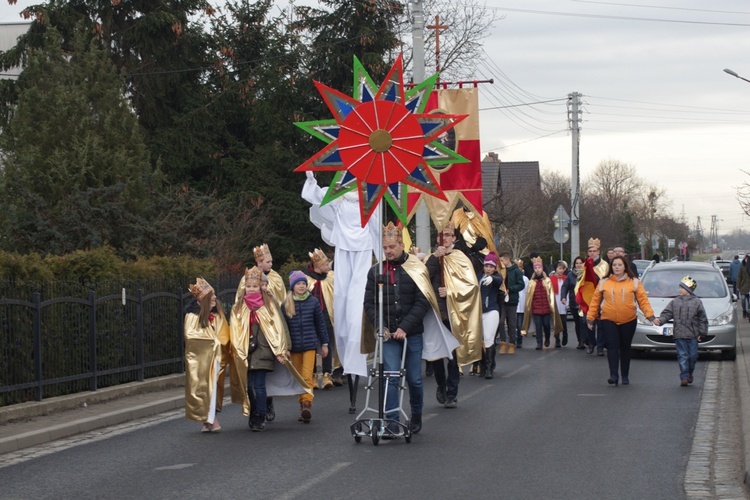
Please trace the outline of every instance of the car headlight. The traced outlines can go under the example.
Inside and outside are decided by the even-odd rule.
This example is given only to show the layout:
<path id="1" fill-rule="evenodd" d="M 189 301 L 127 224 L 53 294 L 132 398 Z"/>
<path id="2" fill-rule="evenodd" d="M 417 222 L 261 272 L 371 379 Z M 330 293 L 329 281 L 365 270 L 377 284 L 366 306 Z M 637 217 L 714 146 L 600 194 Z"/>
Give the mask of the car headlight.
<path id="1" fill-rule="evenodd" d="M 709 326 L 720 326 L 728 324 L 732 321 L 734 311 L 735 310 L 731 307 L 715 318 L 710 320 L 709 321 Z"/>
<path id="2" fill-rule="evenodd" d="M 637 312 L 637 324 L 644 325 L 652 325 L 653 323 L 647 319 L 643 313 L 638 309 Z"/>

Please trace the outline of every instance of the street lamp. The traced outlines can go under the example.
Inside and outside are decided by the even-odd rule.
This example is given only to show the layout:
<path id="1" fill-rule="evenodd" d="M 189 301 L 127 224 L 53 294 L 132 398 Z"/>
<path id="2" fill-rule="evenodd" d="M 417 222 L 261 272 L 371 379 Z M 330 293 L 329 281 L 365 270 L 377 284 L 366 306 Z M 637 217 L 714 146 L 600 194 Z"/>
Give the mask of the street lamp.
<path id="1" fill-rule="evenodd" d="M 728 74 L 737 78 L 745 81 L 750 83 L 750 80 L 747 79 L 739 75 L 734 71 L 730 69 L 726 68 L 723 71 Z"/>

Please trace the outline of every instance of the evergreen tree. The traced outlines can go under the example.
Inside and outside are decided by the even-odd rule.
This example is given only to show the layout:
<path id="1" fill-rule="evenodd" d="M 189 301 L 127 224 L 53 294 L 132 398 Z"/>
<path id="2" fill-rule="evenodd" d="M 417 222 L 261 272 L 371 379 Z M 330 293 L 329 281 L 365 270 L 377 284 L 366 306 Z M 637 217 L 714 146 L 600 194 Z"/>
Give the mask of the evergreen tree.
<path id="1" fill-rule="evenodd" d="M 135 116 L 123 94 L 123 80 L 110 61 L 108 55 L 96 41 L 87 42 L 82 35 L 75 40 L 72 54 L 62 50 L 60 34 L 52 28 L 45 31 L 45 43 L 43 49 L 30 49 L 25 68 L 18 80 L 18 104 L 4 136 L 5 163 L 2 173 L 2 197 L 6 202 L 3 246 L 14 251 L 62 254 L 76 250 L 110 245 L 122 253 L 128 254 L 141 247 L 144 227 L 150 214 L 149 193 L 157 179 L 151 170 L 148 152 Z"/>

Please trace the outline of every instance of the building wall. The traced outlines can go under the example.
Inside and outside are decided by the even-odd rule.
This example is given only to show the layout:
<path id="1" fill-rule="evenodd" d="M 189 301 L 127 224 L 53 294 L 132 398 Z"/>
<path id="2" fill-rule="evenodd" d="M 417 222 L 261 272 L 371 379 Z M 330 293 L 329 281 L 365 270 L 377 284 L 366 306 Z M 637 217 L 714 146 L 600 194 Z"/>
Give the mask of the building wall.
<path id="1" fill-rule="evenodd" d="M 30 22 L 19 22 L 17 23 L 0 23 L 0 51 L 4 52 L 14 47 L 17 43 L 18 37 L 26 33 L 28 30 L 31 24 Z M 21 67 L 17 67 L 6 70 L 0 72 L 0 78 L 5 79 L 16 79 L 21 71 Z"/>

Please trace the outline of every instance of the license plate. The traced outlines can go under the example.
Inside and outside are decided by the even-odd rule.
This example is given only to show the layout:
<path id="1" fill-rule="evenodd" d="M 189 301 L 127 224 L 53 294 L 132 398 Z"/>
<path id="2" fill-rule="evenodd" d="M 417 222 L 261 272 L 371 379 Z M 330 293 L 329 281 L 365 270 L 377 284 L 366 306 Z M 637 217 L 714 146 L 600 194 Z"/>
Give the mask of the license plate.
<path id="1" fill-rule="evenodd" d="M 665 326 L 662 331 L 662 335 L 667 336 L 672 336 L 673 334 L 673 327 L 671 326 Z"/>

